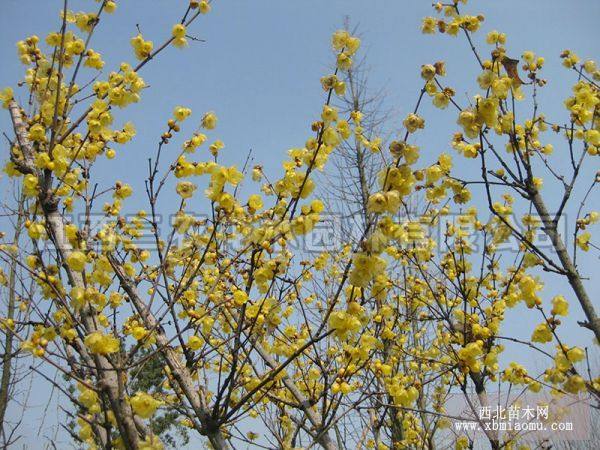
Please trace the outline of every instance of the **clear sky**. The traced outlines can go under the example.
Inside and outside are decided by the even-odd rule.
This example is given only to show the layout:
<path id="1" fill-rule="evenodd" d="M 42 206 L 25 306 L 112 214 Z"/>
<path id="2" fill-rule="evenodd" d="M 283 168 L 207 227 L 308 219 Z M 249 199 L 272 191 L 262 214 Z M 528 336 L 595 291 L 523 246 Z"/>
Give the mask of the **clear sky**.
<path id="1" fill-rule="evenodd" d="M 456 87 L 458 101 L 464 104 L 475 92 L 478 67 L 463 38 L 422 35 L 419 30 L 422 17 L 433 14 L 430 0 L 323 0 L 281 1 L 215 0 L 211 14 L 198 20 L 188 32 L 207 42 L 194 42 L 185 50 L 170 48 L 143 69 L 142 76 L 151 87 L 143 92 L 142 102 L 125 110 L 128 119 L 135 123 L 138 134 L 131 144 L 118 149 L 117 164 L 98 165 L 107 186 L 120 179 L 129 183 L 142 194 L 147 158 L 154 154 L 159 136 L 175 105 L 193 108 L 195 124 L 206 110 L 214 110 L 220 119 L 215 135 L 225 142 L 224 158 L 227 163 L 242 165 L 249 148 L 253 149 L 255 163 L 262 163 L 267 173 L 280 174 L 280 164 L 289 148 L 301 146 L 310 135 L 310 123 L 318 117 L 324 98 L 318 79 L 329 72 L 333 59 L 330 47 L 330 34 L 342 26 L 347 16 L 352 26 L 358 26 L 362 41 L 361 54 L 367 54 L 371 88 L 385 92 L 384 106 L 393 112 L 388 132 L 399 133 L 403 117 L 412 109 L 422 82 L 419 76 L 420 65 L 441 60 L 447 61 L 447 84 Z M 575 78 L 560 65 L 559 53 L 567 47 L 584 58 L 598 59 L 600 36 L 597 23 L 600 12 L 600 2 L 593 0 L 507 0 L 501 1 L 483 0 L 468 3 L 464 10 L 474 14 L 483 13 L 486 19 L 476 41 L 482 50 L 485 33 L 493 29 L 508 33 L 508 55 L 517 57 L 529 49 L 547 59 L 542 75 L 551 81 L 539 96 L 540 105 L 552 120 L 563 121 L 567 118 L 562 104 Z M 172 25 L 178 21 L 187 2 L 183 0 L 120 0 L 116 14 L 105 16 L 91 46 L 104 54 L 106 73 L 123 61 L 133 61 L 133 54 L 129 43 L 138 23 L 145 37 L 159 43 L 169 36 Z M 0 88 L 16 85 L 23 75 L 23 69 L 16 57 L 15 42 L 33 33 L 43 36 L 59 27 L 58 13 L 63 2 L 58 0 L 3 0 L 0 9 Z M 438 112 L 427 101 L 422 113 L 427 121 L 427 130 L 416 135 L 425 162 L 432 162 L 442 150 L 459 159 L 448 143 L 457 127 L 455 111 Z M 30 448 L 39 448 L 35 437 L 44 408 L 35 408 L 25 429 Z M 569 292 L 563 283 L 549 281 L 544 297 Z M 69 1 L 70 9 L 91 11 L 97 8 L 95 1 Z M 8 114 L 0 112 L 0 131 L 10 131 Z M 597 306 L 598 282 L 589 281 L 587 285 Z M 516 333 L 525 322 L 516 316 L 509 328 Z M 44 391 L 39 386 L 34 405 L 44 405 Z M 583 262 L 597 272 L 597 254 Z M 56 419 L 50 418 L 45 421 L 43 434 L 49 434 Z M 465 163 L 460 170 L 477 174 L 477 165 Z M 572 338 L 577 341 L 589 336 L 576 330 Z M 573 312 L 580 310 L 571 295 Z M 599 170 L 596 157 L 596 167 L 586 167 L 587 172 Z M 194 130 L 190 123 L 183 130 L 189 134 Z M 596 209 L 600 207 L 597 197 L 591 200 Z M 555 142 L 555 151 L 561 152 L 560 141 Z M 530 323 L 526 325 L 528 335 L 535 325 Z M 132 210 L 144 207 L 133 202 Z M 15 89 L 17 98 L 25 92 Z M 567 162 L 558 156 L 559 165 Z"/>

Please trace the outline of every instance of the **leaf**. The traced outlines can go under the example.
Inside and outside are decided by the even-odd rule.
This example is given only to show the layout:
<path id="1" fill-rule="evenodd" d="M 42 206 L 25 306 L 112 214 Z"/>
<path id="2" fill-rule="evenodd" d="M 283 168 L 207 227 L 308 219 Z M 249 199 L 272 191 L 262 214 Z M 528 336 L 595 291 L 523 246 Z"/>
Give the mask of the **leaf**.
<path id="1" fill-rule="evenodd" d="M 520 84 L 525 84 L 520 78 L 518 72 L 518 66 L 519 60 L 510 58 L 506 56 L 504 56 L 501 61 L 503 66 L 507 73 L 510 78 L 516 81 Z"/>

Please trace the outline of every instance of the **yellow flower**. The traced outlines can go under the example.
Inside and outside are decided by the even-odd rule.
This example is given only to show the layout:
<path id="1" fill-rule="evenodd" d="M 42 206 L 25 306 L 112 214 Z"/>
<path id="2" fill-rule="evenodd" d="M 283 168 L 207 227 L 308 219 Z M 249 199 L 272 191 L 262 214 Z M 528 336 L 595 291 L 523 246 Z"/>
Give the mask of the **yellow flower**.
<path id="1" fill-rule="evenodd" d="M 45 133 L 45 129 L 42 125 L 38 124 L 34 124 L 29 130 L 29 139 L 35 141 L 45 141 L 46 139 Z"/>
<path id="2" fill-rule="evenodd" d="M 397 212 L 400 205 L 400 196 L 398 191 L 392 190 L 384 193 L 380 192 L 374 194 L 369 197 L 367 207 L 369 212 L 377 213 L 381 213 L 386 212 L 393 213 Z"/>
<path id="3" fill-rule="evenodd" d="M 105 355 L 117 352 L 119 349 L 119 340 L 111 335 L 106 335 L 99 331 L 90 334 L 85 337 L 84 341 L 85 345 L 89 348 L 92 353 Z"/>
<path id="4" fill-rule="evenodd" d="M 457 122 L 460 126 L 461 125 L 465 133 L 468 137 L 472 139 L 477 137 L 480 129 L 480 125 L 476 119 L 475 113 L 472 110 L 468 109 L 460 112 Z"/>
<path id="5" fill-rule="evenodd" d="M 184 24 L 178 23 L 173 26 L 172 31 L 172 37 L 176 38 L 184 38 L 186 34 L 186 28 Z"/>
<path id="6" fill-rule="evenodd" d="M 141 34 L 139 34 L 131 38 L 130 42 L 134 53 L 136 58 L 141 60 L 147 58 L 151 55 L 154 48 L 154 43 L 151 41 L 145 41 Z M 99 60 L 100 55 L 96 56 Z M 105 64 L 102 62 L 101 66 Z M 95 67 L 101 69 L 102 67 Z"/>
<path id="7" fill-rule="evenodd" d="M 350 137 L 351 133 L 351 129 L 349 123 L 345 120 L 339 120 L 336 126 L 336 129 L 343 139 L 347 139 Z"/>
<path id="8" fill-rule="evenodd" d="M 10 102 L 13 98 L 14 94 L 12 89 L 13 88 L 7 87 L 0 91 L 0 100 L 2 103 L 3 108 L 8 108 Z"/>
<path id="9" fill-rule="evenodd" d="M 238 290 L 233 293 L 233 296 L 234 302 L 237 306 L 241 306 L 244 304 L 248 301 L 248 296 L 246 292 L 242 290 Z"/>
<path id="10" fill-rule="evenodd" d="M 436 29 L 437 21 L 434 17 L 425 17 L 422 22 L 421 31 L 425 34 L 434 34 Z"/>
<path id="11" fill-rule="evenodd" d="M 537 294 L 537 291 L 543 287 L 542 285 L 538 284 L 536 280 L 529 276 L 523 276 L 519 282 L 519 287 L 521 291 L 521 295 L 524 300 L 529 308 L 541 303 L 541 300 Z"/>
<path id="12" fill-rule="evenodd" d="M 361 326 L 360 320 L 355 316 L 344 311 L 334 311 L 331 315 L 329 319 L 329 324 L 332 329 L 335 329 L 335 335 L 341 338 L 345 338 L 348 333 L 353 333 L 359 330 Z"/>
<path id="13" fill-rule="evenodd" d="M 481 369 L 481 364 L 478 358 L 483 352 L 482 348 L 483 344 L 482 340 L 467 344 L 464 348 L 459 349 L 458 354 L 459 359 L 473 372 L 479 373 Z"/>
<path id="14" fill-rule="evenodd" d="M 376 255 L 370 255 L 366 253 L 357 253 L 353 259 L 353 269 L 349 276 L 349 280 L 352 285 L 358 287 L 365 287 L 377 275 L 383 272 L 387 265 L 386 261 L 382 258 Z"/>
<path id="15" fill-rule="evenodd" d="M 176 191 L 182 198 L 186 199 L 192 197 L 196 188 L 195 184 L 189 181 L 182 181 L 177 184 Z"/>
<path id="16" fill-rule="evenodd" d="M 252 180 L 256 182 L 262 181 L 261 180 L 263 175 L 262 174 L 262 167 L 260 166 L 255 166 L 252 171 Z"/>
<path id="17" fill-rule="evenodd" d="M 85 291 L 83 288 L 79 287 L 75 287 L 71 289 L 70 294 L 71 298 L 71 302 L 76 309 L 80 309 L 85 303 Z"/>
<path id="18" fill-rule="evenodd" d="M 388 387 L 389 392 L 393 398 L 395 404 L 405 407 L 410 407 L 419 396 L 419 390 L 414 386 L 410 386 L 408 387 L 402 386 L 401 381 L 397 377 L 393 377 L 392 382 Z"/>
<path id="19" fill-rule="evenodd" d="M 80 394 L 78 398 L 81 403 L 87 408 L 89 412 L 94 413 L 100 412 L 99 398 L 97 393 L 92 390 L 87 388 L 81 384 L 78 384 L 78 388 L 80 392 Z"/>
<path id="20" fill-rule="evenodd" d="M 259 210 L 263 207 L 263 203 L 262 198 L 259 194 L 254 194 L 249 197 L 248 204 L 249 208 L 255 211 Z"/>
<path id="21" fill-rule="evenodd" d="M 362 112 L 355 110 L 350 113 L 350 116 L 355 125 L 359 126 L 361 121 L 363 117 L 363 116 Z"/>
<path id="22" fill-rule="evenodd" d="M 318 214 L 322 212 L 324 209 L 324 205 L 322 201 L 318 199 L 316 199 L 312 201 L 310 205 L 312 211 Z"/>
<path id="23" fill-rule="evenodd" d="M 152 396 L 144 392 L 139 392 L 132 396 L 129 401 L 134 412 L 136 414 L 141 417 L 146 419 L 150 417 L 154 414 L 156 410 L 163 402 L 157 400 Z"/>
<path id="24" fill-rule="evenodd" d="M 342 50 L 349 55 L 353 54 L 357 51 L 360 46 L 360 39 L 356 37 L 349 35 L 351 34 L 344 30 L 337 30 L 332 36 L 332 46 L 335 50 L 340 51 Z"/>
<path id="25" fill-rule="evenodd" d="M 131 334 L 137 341 L 144 339 L 148 333 L 148 332 L 144 327 L 140 326 L 135 326 L 137 327 L 134 327 Z"/>
<path id="26" fill-rule="evenodd" d="M 225 192 L 221 194 L 218 200 L 219 206 L 225 210 L 229 212 L 233 211 L 234 208 L 236 204 L 235 199 L 231 194 Z"/>
<path id="27" fill-rule="evenodd" d="M 439 165 L 435 164 L 435 165 L 430 166 L 425 170 L 426 180 L 427 184 L 431 184 L 436 182 L 437 181 L 442 177 L 443 173 L 442 169 Z"/>
<path id="28" fill-rule="evenodd" d="M 108 0 L 105 4 L 104 7 L 104 11 L 105 11 L 110 14 L 114 12 L 115 11 L 117 7 L 116 2 L 112 0 Z"/>
<path id="29" fill-rule="evenodd" d="M 201 126 L 206 129 L 211 130 L 215 128 L 217 123 L 217 117 L 215 113 L 213 112 L 206 112 L 202 119 Z"/>
<path id="30" fill-rule="evenodd" d="M 67 265 L 73 270 L 78 272 L 82 272 L 84 270 L 87 258 L 83 252 L 78 251 L 74 251 L 67 256 Z"/>
<path id="31" fill-rule="evenodd" d="M 43 224 L 39 223 L 35 222 L 37 223 L 32 223 L 28 228 L 28 234 L 31 238 L 35 240 L 39 239 L 44 236 L 45 236 L 45 228 Z"/>
<path id="32" fill-rule="evenodd" d="M 173 41 L 173 45 L 178 48 L 182 48 L 187 46 L 188 44 L 188 42 L 186 38 L 184 37 L 180 37 L 182 38 L 174 38 Z"/>
<path id="33" fill-rule="evenodd" d="M 431 64 L 421 65 L 421 77 L 426 80 L 432 80 L 435 76 L 436 75 L 436 71 L 435 67 Z"/>
<path id="34" fill-rule="evenodd" d="M 323 108 L 323 113 L 322 111 L 321 117 L 326 124 L 337 121 L 338 119 L 338 113 L 337 109 L 326 104 Z"/>
<path id="35" fill-rule="evenodd" d="M 568 360 L 572 363 L 575 363 L 581 361 L 585 358 L 585 353 L 583 349 L 579 347 L 573 347 L 567 351 L 567 356 Z"/>
<path id="36" fill-rule="evenodd" d="M 90 424 L 85 421 L 81 418 L 78 418 L 77 420 L 80 428 L 78 434 L 80 438 L 84 441 L 87 441 L 91 439 L 93 435 L 93 432 Z"/>
<path id="37" fill-rule="evenodd" d="M 207 137 L 205 134 L 199 133 L 195 133 L 190 140 L 185 141 L 183 145 L 184 150 L 188 153 L 192 153 L 200 146 L 206 141 Z"/>
<path id="38" fill-rule="evenodd" d="M 589 242 L 591 238 L 591 234 L 589 232 L 585 232 L 577 236 L 576 241 L 576 245 L 581 249 L 586 252 L 589 250 L 590 246 Z"/>
<path id="39" fill-rule="evenodd" d="M 450 99 L 450 97 L 444 92 L 438 92 L 433 96 L 433 100 L 432 101 L 433 105 L 437 107 L 437 108 L 444 109 L 448 106 Z"/>
<path id="40" fill-rule="evenodd" d="M 455 450 L 464 450 L 468 448 L 469 446 L 469 439 L 467 436 L 463 435 L 456 439 L 455 446 Z"/>
<path id="41" fill-rule="evenodd" d="M 561 295 L 557 295 L 552 300 L 552 308 L 551 313 L 555 315 L 568 316 L 568 303 L 566 299 Z"/>
<path id="42" fill-rule="evenodd" d="M 224 144 L 221 140 L 217 140 L 209 146 L 209 149 L 212 155 L 216 156 L 219 153 L 217 152 L 223 148 L 224 148 Z"/>
<path id="43" fill-rule="evenodd" d="M 410 113 L 404 120 L 403 123 L 406 128 L 408 132 L 413 133 L 419 129 L 423 129 L 425 124 L 424 119 L 414 113 Z"/>
<path id="44" fill-rule="evenodd" d="M 96 14 L 90 13 L 86 13 L 80 12 L 75 15 L 75 24 L 81 31 L 86 32 L 90 32 L 93 28 L 96 23 L 97 18 Z"/>
<path id="45" fill-rule="evenodd" d="M 498 106 L 499 104 L 498 99 L 492 98 L 486 99 L 480 99 L 477 103 L 477 118 L 480 123 L 485 123 L 488 127 L 492 128 L 496 126 L 498 121 Z"/>
<path id="46" fill-rule="evenodd" d="M 385 196 L 383 193 L 379 192 L 370 196 L 368 200 L 368 205 L 367 207 L 369 212 L 374 213 L 380 213 L 384 212 L 387 208 Z"/>
<path id="47" fill-rule="evenodd" d="M 112 292 L 109 297 L 109 302 L 112 308 L 116 308 L 117 307 L 121 304 L 123 300 L 123 296 L 120 293 L 116 292 Z"/>
<path id="48" fill-rule="evenodd" d="M 489 32 L 486 37 L 486 42 L 489 44 L 505 44 L 506 40 L 506 36 L 505 33 L 501 33 L 496 30 L 492 30 L 494 31 Z"/>
<path id="49" fill-rule="evenodd" d="M 347 54 L 342 52 L 337 57 L 337 67 L 341 70 L 347 70 L 351 67 L 353 62 L 351 58 Z"/>
<path id="50" fill-rule="evenodd" d="M 563 388 L 565 391 L 574 394 L 576 394 L 581 391 L 585 390 L 585 382 L 583 378 L 579 375 L 573 375 L 564 383 Z"/>
<path id="51" fill-rule="evenodd" d="M 590 74 L 592 74 L 597 71 L 597 66 L 594 60 L 588 60 L 584 62 L 583 67 L 586 72 Z"/>
<path id="52" fill-rule="evenodd" d="M 187 345 L 191 350 L 196 351 L 202 347 L 204 343 L 204 340 L 200 337 L 193 335 L 188 340 Z"/>
<path id="53" fill-rule="evenodd" d="M 181 106 L 177 106 L 174 110 L 173 114 L 176 120 L 181 122 L 191 115 L 192 111 L 190 108 L 186 108 Z"/>
<path id="54" fill-rule="evenodd" d="M 122 199 L 124 199 L 130 196 L 133 192 L 133 190 L 130 185 L 126 184 L 122 184 L 119 182 L 117 182 L 114 194 L 115 198 Z"/>
<path id="55" fill-rule="evenodd" d="M 344 30 L 337 30 L 332 36 L 332 47 L 336 50 L 341 50 L 345 45 L 346 41 L 349 36 L 348 32 Z"/>
<path id="56" fill-rule="evenodd" d="M 327 127 L 324 131 L 322 136 L 322 140 L 324 144 L 329 146 L 336 147 L 340 142 L 340 137 L 338 133 L 335 128 L 331 127 Z"/>
<path id="57" fill-rule="evenodd" d="M 210 12 L 211 11 L 211 7 L 209 3 L 205 0 L 202 0 L 199 5 L 200 12 L 203 14 L 206 14 Z"/>
<path id="58" fill-rule="evenodd" d="M 148 435 L 144 440 L 139 443 L 139 450 L 164 450 L 164 446 L 160 440 L 159 439 L 159 438 L 154 435 Z"/>
<path id="59" fill-rule="evenodd" d="M 534 342 L 544 343 L 551 342 L 553 338 L 553 336 L 550 329 L 546 323 L 540 323 L 535 329 L 532 335 L 531 340 Z"/>

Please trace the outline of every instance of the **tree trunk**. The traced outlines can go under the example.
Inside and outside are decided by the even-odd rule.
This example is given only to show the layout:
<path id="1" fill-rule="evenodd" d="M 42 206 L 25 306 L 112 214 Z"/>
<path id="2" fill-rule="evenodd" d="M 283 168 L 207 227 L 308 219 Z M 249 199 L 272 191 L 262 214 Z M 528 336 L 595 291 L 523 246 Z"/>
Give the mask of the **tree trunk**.
<path id="1" fill-rule="evenodd" d="M 5 414 L 8 406 L 13 354 L 13 335 L 11 330 L 7 330 L 5 338 L 4 353 L 2 360 L 3 365 L 0 386 L 0 426 L 3 435 L 4 433 L 4 422 Z M 8 284 L 7 288 L 8 292 L 7 319 L 12 320 L 14 319 L 16 308 L 16 291 L 15 293 L 17 260 L 13 259 L 10 263 Z M 19 240 L 23 225 L 23 213 L 24 195 L 21 194 L 18 205 L 17 219 L 13 239 L 13 243 L 18 246 Z"/>
<path id="2" fill-rule="evenodd" d="M 563 269 L 566 273 L 567 278 L 585 314 L 587 322 L 583 325 L 593 331 L 598 342 L 600 342 L 600 321 L 596 313 L 593 305 L 586 291 L 579 274 L 568 252 L 560 235 L 557 230 L 557 225 L 551 217 L 542 198 L 536 189 L 531 196 L 532 202 L 544 225 L 543 230 L 551 240 L 559 259 Z"/>

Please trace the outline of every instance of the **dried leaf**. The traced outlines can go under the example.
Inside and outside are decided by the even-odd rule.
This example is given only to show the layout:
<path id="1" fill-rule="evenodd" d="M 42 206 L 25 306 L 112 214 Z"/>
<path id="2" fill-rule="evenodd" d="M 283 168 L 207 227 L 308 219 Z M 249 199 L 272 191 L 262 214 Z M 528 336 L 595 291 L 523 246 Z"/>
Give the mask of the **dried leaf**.
<path id="1" fill-rule="evenodd" d="M 525 84 L 520 78 L 518 72 L 518 66 L 519 60 L 515 59 L 508 58 L 507 56 L 504 56 L 501 62 L 509 77 L 516 81 L 520 84 Z"/>

